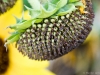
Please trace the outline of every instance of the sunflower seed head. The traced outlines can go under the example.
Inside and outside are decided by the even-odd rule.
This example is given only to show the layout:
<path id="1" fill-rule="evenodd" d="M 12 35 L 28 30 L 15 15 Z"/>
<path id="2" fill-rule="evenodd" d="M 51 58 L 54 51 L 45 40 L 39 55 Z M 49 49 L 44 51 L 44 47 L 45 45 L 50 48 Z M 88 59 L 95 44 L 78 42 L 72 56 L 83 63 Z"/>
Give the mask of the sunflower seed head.
<path id="1" fill-rule="evenodd" d="M 5 46 L 4 48 L 4 43 L 0 37 L 0 75 L 1 75 L 6 72 L 7 69 L 9 65 L 9 54 L 8 56 L 9 50 L 7 50 L 7 52 Z"/>
<path id="2" fill-rule="evenodd" d="M 22 42 L 24 42 L 26 46 L 25 47 L 23 43 L 16 43 L 18 44 L 18 48 L 20 52 L 22 52 L 23 55 L 27 55 L 30 59 L 41 60 L 51 60 L 59 57 L 67 53 L 73 49 L 74 49 L 84 42 L 84 41 L 90 32 L 91 30 L 91 26 L 93 22 L 94 14 L 92 9 L 91 2 L 90 0 L 86 0 L 86 6 L 85 11 L 89 12 L 87 13 L 82 14 L 78 8 L 77 10 L 72 12 L 72 13 L 64 15 L 65 16 L 60 16 L 56 19 L 57 18 L 53 19 L 49 18 L 49 19 L 47 18 L 43 20 L 43 22 L 36 24 L 33 25 L 29 28 L 22 34 L 21 39 L 18 40 L 18 42 L 24 41 Z M 27 34 L 31 36 L 32 37 L 27 37 Z M 31 33 L 28 32 L 32 31 L 31 32 Z M 29 48 L 26 47 L 31 47 Z"/>
<path id="3" fill-rule="evenodd" d="M 0 14 L 2 14 L 14 6 L 17 0 L 0 0 Z"/>

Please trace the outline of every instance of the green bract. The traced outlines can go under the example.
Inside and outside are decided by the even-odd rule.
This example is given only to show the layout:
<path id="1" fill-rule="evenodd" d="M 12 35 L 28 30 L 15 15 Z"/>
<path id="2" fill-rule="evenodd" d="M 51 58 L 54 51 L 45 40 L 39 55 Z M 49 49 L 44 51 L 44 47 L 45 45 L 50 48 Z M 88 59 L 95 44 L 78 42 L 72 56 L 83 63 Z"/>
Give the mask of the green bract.
<path id="1" fill-rule="evenodd" d="M 31 19 L 29 20 L 19 19 L 15 17 L 17 22 L 17 24 L 7 27 L 13 29 L 16 31 L 12 33 L 9 38 L 6 39 L 6 44 L 12 43 L 18 40 L 20 36 L 23 32 L 25 32 L 26 29 L 30 27 L 30 26 L 36 24 L 34 23 L 39 23 L 45 18 L 46 18 L 50 17 L 48 18 L 53 17 L 51 18 L 58 16 L 66 15 L 67 13 L 71 13 L 71 12 L 76 10 L 78 8 L 75 6 L 83 6 L 83 5 L 82 1 L 78 0 L 47 0 L 47 2 L 43 4 L 40 3 L 39 0 L 28 0 L 29 4 L 33 7 L 31 8 L 30 8 L 26 6 L 24 6 L 28 9 L 26 10 L 29 10 L 29 15 L 30 13 Z"/>
<path id="2" fill-rule="evenodd" d="M 80 0 L 70 0 L 68 1 L 69 3 L 78 1 Z"/>
<path id="3" fill-rule="evenodd" d="M 30 5 L 31 3 L 32 8 L 25 7 L 29 10 L 31 16 L 33 17 L 31 18 L 45 18 L 50 17 L 50 16 L 55 14 L 55 15 L 58 15 L 59 14 L 59 16 L 64 15 L 68 13 L 70 13 L 76 9 L 75 6 L 83 6 L 83 3 L 81 1 L 77 0 L 51 0 L 46 3 L 43 5 L 40 4 L 38 0 L 30 1 L 32 0 L 29 0 Z M 56 14 L 55 13 L 58 12 L 59 10 L 60 12 Z M 36 1 L 36 3 L 34 2 Z M 37 4 L 37 8 L 36 6 Z M 64 11 L 61 11 L 62 10 Z"/>

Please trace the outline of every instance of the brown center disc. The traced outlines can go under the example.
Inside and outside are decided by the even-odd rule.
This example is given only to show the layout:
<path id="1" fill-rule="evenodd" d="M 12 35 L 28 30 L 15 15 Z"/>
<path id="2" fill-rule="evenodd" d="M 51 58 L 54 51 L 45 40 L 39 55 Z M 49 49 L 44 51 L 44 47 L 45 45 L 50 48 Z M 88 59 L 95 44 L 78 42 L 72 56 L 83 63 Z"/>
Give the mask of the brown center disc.
<path id="1" fill-rule="evenodd" d="M 0 75 L 4 73 L 7 69 L 9 64 L 8 51 L 6 51 L 6 48 L 4 46 L 4 41 L 3 43 L 2 39 L 0 39 Z"/>
<path id="2" fill-rule="evenodd" d="M 48 18 L 45 19 L 40 23 L 33 26 L 32 26 L 25 31 L 17 42 L 18 49 L 23 55 L 27 55 L 30 59 L 41 60 L 51 60 L 59 57 L 67 53 L 76 48 L 81 44 L 82 44 L 90 32 L 92 28 L 94 15 L 92 7 L 92 4 L 90 0 L 86 0 L 86 8 L 83 10 L 87 12 L 87 13 L 82 14 L 78 8 L 77 10 L 72 12 L 71 14 L 67 14 L 63 16 L 59 16 L 58 19 Z"/>
<path id="3" fill-rule="evenodd" d="M 14 6 L 17 0 L 0 0 L 0 14 L 2 14 Z"/>

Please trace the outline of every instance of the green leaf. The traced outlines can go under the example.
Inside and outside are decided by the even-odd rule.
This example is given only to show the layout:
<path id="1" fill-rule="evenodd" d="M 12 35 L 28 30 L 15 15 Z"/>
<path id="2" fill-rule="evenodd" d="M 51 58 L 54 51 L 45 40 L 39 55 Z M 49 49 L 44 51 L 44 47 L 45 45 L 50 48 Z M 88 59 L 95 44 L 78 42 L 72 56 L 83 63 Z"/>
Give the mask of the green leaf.
<path id="1" fill-rule="evenodd" d="M 34 0 L 28 0 L 30 4 L 31 6 L 32 4 L 32 8 L 25 7 L 29 10 L 31 17 L 32 15 L 33 20 L 35 18 L 45 18 L 49 17 L 55 13 L 58 11 L 56 10 L 58 10 L 65 5 L 66 5 L 67 1 L 68 0 L 56 0 L 52 1 L 54 0 L 50 1 L 46 1 L 48 2 L 43 5 L 40 4 L 38 0 L 32 1 Z"/>
<path id="2" fill-rule="evenodd" d="M 59 9 L 67 4 L 68 0 L 60 0 L 57 4 L 57 6 Z"/>
<path id="3" fill-rule="evenodd" d="M 58 8 L 60 8 L 67 4 L 68 0 L 51 0 L 50 2 L 53 4 L 57 5 Z"/>
<path id="4" fill-rule="evenodd" d="M 69 0 L 68 2 L 70 3 L 80 1 L 78 0 Z"/>
<path id="5" fill-rule="evenodd" d="M 72 3 L 76 6 L 84 6 L 82 2 L 83 1 L 80 1 Z"/>
<path id="6" fill-rule="evenodd" d="M 75 10 L 76 10 L 76 7 L 72 4 L 68 4 L 66 5 L 60 9 L 57 13 L 58 16 L 64 15 L 68 13 L 70 13 Z M 70 9 L 69 10 L 69 8 L 70 8 Z"/>
<path id="7" fill-rule="evenodd" d="M 52 15 L 58 11 L 59 9 L 65 5 L 66 5 L 67 1 L 68 0 L 62 0 L 58 1 L 60 0 L 56 0 L 54 1 L 50 1 L 52 2 L 47 1 L 49 2 L 43 7 L 41 4 L 41 14 L 37 17 L 40 18 L 46 18 Z"/>
<path id="8" fill-rule="evenodd" d="M 26 30 L 18 30 L 16 31 L 11 33 L 11 35 L 7 38 L 4 40 L 10 40 L 15 37 L 15 36 L 24 32 Z"/>
<path id="9" fill-rule="evenodd" d="M 35 18 L 34 23 L 39 23 L 43 21 L 43 19 L 36 19 Z"/>
<path id="10" fill-rule="evenodd" d="M 41 11 L 40 16 L 39 14 L 37 18 L 46 18 L 54 14 L 58 9 L 59 8 L 54 7 L 56 6 L 50 3 L 49 6 L 48 10 L 46 10 L 42 5 L 41 7 Z"/>
<path id="11" fill-rule="evenodd" d="M 17 34 L 16 36 L 12 36 L 14 37 L 9 40 L 7 40 L 7 43 L 6 41 L 5 46 L 8 44 L 12 43 L 18 40 L 21 34 Z"/>
<path id="12" fill-rule="evenodd" d="M 65 5 L 64 7 L 60 8 L 56 14 L 57 15 L 59 16 L 64 15 L 68 13 L 72 13 L 71 12 L 76 10 L 77 8 L 74 6 L 84 6 L 82 2 L 80 1 L 78 2 L 70 3 Z"/>
<path id="13" fill-rule="evenodd" d="M 13 34 L 12 34 L 7 38 L 4 40 L 10 40 L 16 36 L 16 35 L 20 33 L 17 32 Z"/>
<path id="14" fill-rule="evenodd" d="M 40 10 L 40 4 L 39 0 L 28 0 L 29 4 L 31 5 L 34 10 Z"/>
<path id="15" fill-rule="evenodd" d="M 29 20 L 28 20 L 21 23 L 16 24 L 12 26 L 9 26 L 9 28 L 17 30 L 25 29 L 31 26 L 32 24 L 33 19 Z"/>
<path id="16" fill-rule="evenodd" d="M 25 7 L 28 11 L 29 9 L 29 16 L 30 14 L 32 19 L 37 18 L 37 16 L 42 12 L 40 10 L 36 10 L 28 7 L 26 5 Z"/>
<path id="17" fill-rule="evenodd" d="M 31 6 L 28 2 L 27 0 L 23 0 L 23 6 L 24 11 L 28 10 L 24 7 L 25 6 L 29 6 L 27 7 L 31 8 Z"/>
<path id="18" fill-rule="evenodd" d="M 58 0 L 51 0 L 49 1 L 53 4 L 56 4 L 60 1 Z"/>
<path id="19" fill-rule="evenodd" d="M 12 16 L 16 19 L 16 23 L 21 23 L 23 19 L 24 18 L 18 18 L 14 15 Z"/>

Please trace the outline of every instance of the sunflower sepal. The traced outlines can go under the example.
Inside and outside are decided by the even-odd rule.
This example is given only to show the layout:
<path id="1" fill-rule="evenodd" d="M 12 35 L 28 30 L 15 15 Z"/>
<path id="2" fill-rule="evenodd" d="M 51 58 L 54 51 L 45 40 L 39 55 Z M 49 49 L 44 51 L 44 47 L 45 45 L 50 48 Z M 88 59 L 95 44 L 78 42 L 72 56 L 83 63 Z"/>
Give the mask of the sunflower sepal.
<path id="1" fill-rule="evenodd" d="M 32 19 L 25 21 L 11 26 L 6 27 L 8 28 L 18 30 L 25 29 L 31 26 L 32 24 L 33 19 Z"/>

